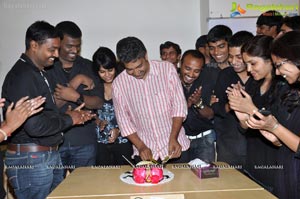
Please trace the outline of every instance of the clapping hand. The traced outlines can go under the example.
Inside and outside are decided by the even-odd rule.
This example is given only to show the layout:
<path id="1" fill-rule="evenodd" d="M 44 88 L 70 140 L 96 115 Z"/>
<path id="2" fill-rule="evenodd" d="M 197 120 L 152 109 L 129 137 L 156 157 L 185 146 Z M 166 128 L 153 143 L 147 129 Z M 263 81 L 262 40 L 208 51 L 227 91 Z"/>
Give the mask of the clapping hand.
<path id="1" fill-rule="evenodd" d="M 73 110 L 72 110 L 71 106 L 69 106 L 67 112 L 66 110 L 66 114 L 67 114 L 71 117 L 73 121 L 73 125 L 81 125 L 85 123 L 85 122 L 90 120 L 96 117 L 96 114 L 94 114 L 90 111 L 82 110 L 85 104 L 84 103 L 82 104 Z"/>
<path id="2" fill-rule="evenodd" d="M 226 91 L 228 98 L 230 107 L 232 110 L 251 115 L 253 114 L 253 110 L 257 110 L 258 109 L 254 104 L 250 95 L 244 90 L 240 84 L 236 84 L 229 87 L 228 87 Z"/>
<path id="3" fill-rule="evenodd" d="M 46 98 L 41 96 L 39 96 L 35 98 L 29 100 L 29 99 L 28 95 L 27 97 L 23 97 L 19 100 L 16 102 L 15 107 L 13 102 L 9 105 L 5 114 L 5 120 L 2 125 L 5 125 L 7 129 L 8 128 L 10 133 L 14 131 L 19 127 L 25 122 L 27 118 L 43 110 L 43 107 L 40 106 L 45 102 Z M 1 99 L 2 104 L 5 100 Z M 1 108 L 3 105 L 1 104 Z"/>
<path id="4" fill-rule="evenodd" d="M 188 106 L 189 109 L 193 104 L 197 104 L 200 100 L 201 96 L 201 91 L 202 87 L 200 86 L 199 88 L 195 89 L 194 93 L 190 95 L 187 102 Z"/>

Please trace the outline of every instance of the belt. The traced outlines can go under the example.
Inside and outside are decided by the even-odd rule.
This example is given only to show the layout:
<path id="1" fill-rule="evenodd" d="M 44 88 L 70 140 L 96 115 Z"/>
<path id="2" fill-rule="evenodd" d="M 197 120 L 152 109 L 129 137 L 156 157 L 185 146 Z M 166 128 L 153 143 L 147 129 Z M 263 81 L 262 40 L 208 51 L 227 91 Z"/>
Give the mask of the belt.
<path id="1" fill-rule="evenodd" d="M 207 135 L 208 135 L 214 131 L 211 129 L 203 132 L 202 132 L 195 136 L 188 136 L 187 134 L 187 138 L 191 140 L 201 138 Z"/>
<path id="2" fill-rule="evenodd" d="M 8 150 L 16 152 L 33 152 L 50 151 L 56 151 L 58 150 L 58 146 L 44 146 L 32 144 L 28 145 L 24 144 L 8 144 L 7 149 Z"/>

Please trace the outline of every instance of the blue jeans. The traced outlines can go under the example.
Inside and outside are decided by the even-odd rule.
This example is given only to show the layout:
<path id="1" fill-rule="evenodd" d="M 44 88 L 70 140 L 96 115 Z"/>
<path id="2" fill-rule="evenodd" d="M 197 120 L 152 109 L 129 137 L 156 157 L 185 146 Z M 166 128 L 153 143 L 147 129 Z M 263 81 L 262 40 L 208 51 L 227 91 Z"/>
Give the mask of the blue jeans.
<path id="1" fill-rule="evenodd" d="M 94 144 L 78 146 L 61 146 L 59 149 L 60 154 L 62 161 L 62 163 L 65 169 L 65 174 L 68 169 L 71 173 L 76 167 L 94 166 L 96 161 L 96 143 Z"/>
<path id="2" fill-rule="evenodd" d="M 5 163 L 7 167 L 6 173 L 10 183 L 13 188 L 16 195 L 18 199 L 45 199 L 50 192 L 63 180 L 63 173 L 61 161 L 60 156 L 58 151 L 29 152 L 15 152 L 7 151 L 6 156 Z"/>
<path id="3" fill-rule="evenodd" d="M 211 162 L 215 161 L 215 145 L 214 143 L 216 139 L 216 134 L 214 130 L 209 134 L 203 137 L 191 140 L 190 149 L 189 148 L 190 155 L 190 159 L 192 160 L 196 158 L 198 158 L 202 160 L 207 162 Z"/>

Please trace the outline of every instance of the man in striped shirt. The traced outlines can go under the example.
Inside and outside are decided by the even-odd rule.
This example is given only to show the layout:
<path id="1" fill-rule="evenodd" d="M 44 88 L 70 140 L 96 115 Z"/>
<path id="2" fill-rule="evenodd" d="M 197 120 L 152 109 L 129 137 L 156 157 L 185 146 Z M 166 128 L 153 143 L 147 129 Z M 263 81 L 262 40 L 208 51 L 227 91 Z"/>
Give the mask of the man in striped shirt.
<path id="1" fill-rule="evenodd" d="M 134 157 L 136 161 L 143 160 L 162 160 L 168 156 L 172 157 L 174 162 L 188 162 L 189 158 L 187 153 L 190 143 L 185 134 L 182 124 L 187 114 L 187 106 L 180 81 L 174 66 L 168 62 L 154 61 L 148 60 L 147 51 L 142 41 L 134 37 L 128 37 L 119 41 L 117 45 L 117 55 L 120 61 L 124 63 L 125 69 L 113 82 L 113 100 L 117 119 L 122 135 L 127 137 L 134 144 Z"/>

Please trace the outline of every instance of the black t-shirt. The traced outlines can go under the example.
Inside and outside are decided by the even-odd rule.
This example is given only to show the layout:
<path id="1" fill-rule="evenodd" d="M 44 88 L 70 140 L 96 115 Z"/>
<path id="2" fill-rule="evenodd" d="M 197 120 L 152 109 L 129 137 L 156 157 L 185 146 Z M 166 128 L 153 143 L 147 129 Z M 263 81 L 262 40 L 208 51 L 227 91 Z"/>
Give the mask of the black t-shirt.
<path id="1" fill-rule="evenodd" d="M 10 142 L 18 144 L 27 143 L 33 143 L 45 146 L 56 146 L 62 142 L 62 131 L 70 127 L 73 123 L 71 117 L 65 114 L 60 113 L 53 101 L 51 87 L 52 79 L 44 71 L 40 71 L 33 63 L 27 55 L 22 54 L 20 58 L 7 74 L 2 87 L 2 97 L 6 98 L 6 107 L 12 102 L 17 102 L 21 97 L 28 96 L 31 98 L 42 96 L 46 97 L 46 101 L 43 105 L 44 109 L 39 113 L 27 119 L 23 125 L 12 134 Z M 43 78 L 47 78 L 47 81 Z"/>
<path id="2" fill-rule="evenodd" d="M 300 159 L 295 156 L 295 153 L 284 144 L 280 148 L 277 147 L 276 160 L 276 165 L 280 165 L 281 169 L 277 169 L 276 176 L 274 180 L 275 184 L 275 193 L 277 197 L 282 198 L 299 198 L 300 194 Z M 285 89 L 284 95 L 280 94 L 275 98 L 279 103 L 272 104 L 272 114 L 276 117 L 280 124 L 298 136 L 300 136 L 300 124 L 299 126 L 300 110 L 299 99 L 297 95 L 299 96 L 299 91 L 294 92 L 295 90 L 289 92 L 288 90 L 289 94 L 293 93 L 296 95 L 289 95 L 290 103 L 289 105 L 294 104 L 293 108 L 291 108 L 286 104 L 282 104 L 281 102 L 287 92 Z"/>
<path id="3" fill-rule="evenodd" d="M 228 99 L 226 91 L 227 87 L 231 86 L 231 84 L 236 84 L 239 80 L 242 85 L 243 83 L 238 74 L 234 71 L 233 67 L 229 67 L 222 70 L 219 74 L 215 89 L 215 95 L 220 101 L 212 105 L 215 114 L 214 121 L 214 127 L 216 131 L 217 135 L 217 142 L 218 160 L 227 162 L 227 163 L 235 165 L 239 165 L 244 164 L 245 160 L 246 152 L 246 139 L 244 135 L 240 131 L 240 126 L 239 121 L 236 116 L 233 110 L 226 112 L 225 108 L 225 104 L 228 103 Z M 253 80 L 250 76 L 245 85 L 246 89 L 252 82 Z"/>
<path id="4" fill-rule="evenodd" d="M 84 95 L 91 96 L 97 96 L 103 99 L 103 84 L 100 84 L 99 78 L 94 71 L 92 67 L 93 67 L 92 62 L 79 56 L 78 56 L 75 61 L 70 71 L 64 71 L 62 65 L 60 61 L 55 62 L 54 66 L 46 71 L 55 81 L 55 82 L 60 84 L 65 85 L 71 81 L 76 75 L 81 74 L 85 75 L 93 79 L 96 87 L 91 90 L 84 90 L 85 86 L 81 85 L 77 88 L 77 92 Z M 83 125 L 74 126 L 66 131 L 64 131 L 65 135 L 64 136 L 64 141 L 63 145 L 68 146 L 68 145 L 75 146 L 90 144 L 96 143 L 96 125 L 94 120 L 90 120 Z M 73 109 L 79 105 L 73 102 L 72 102 L 68 102 L 59 109 L 63 114 L 67 109 L 69 105 Z"/>
<path id="5" fill-rule="evenodd" d="M 203 99 L 203 103 L 207 106 L 209 106 L 210 102 L 210 98 L 213 92 L 213 89 L 215 85 L 219 71 L 219 68 L 204 68 L 197 80 L 194 81 L 189 91 L 183 86 L 184 93 L 187 100 L 191 94 L 193 94 L 195 90 L 201 86 L 202 87 L 201 92 L 201 98 Z M 210 129 L 213 129 L 213 123 L 212 119 L 208 119 L 204 117 L 203 117 L 193 106 L 188 109 L 188 114 L 186 119 L 183 124 L 184 127 L 186 132 L 186 135 L 194 136 L 199 134 L 200 133 Z"/>

